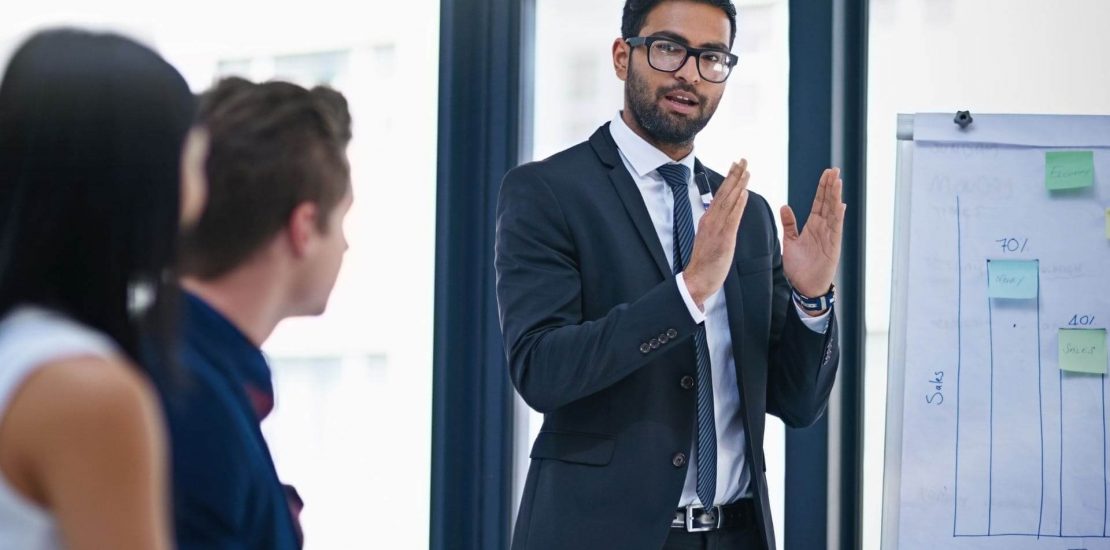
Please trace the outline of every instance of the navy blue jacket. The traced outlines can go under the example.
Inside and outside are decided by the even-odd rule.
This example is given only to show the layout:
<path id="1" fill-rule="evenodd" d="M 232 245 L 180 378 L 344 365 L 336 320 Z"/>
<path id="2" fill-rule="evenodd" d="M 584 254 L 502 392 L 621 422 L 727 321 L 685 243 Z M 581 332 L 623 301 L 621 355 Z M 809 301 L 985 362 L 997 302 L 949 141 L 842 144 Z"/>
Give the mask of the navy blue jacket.
<path id="1" fill-rule="evenodd" d="M 222 315 L 196 296 L 185 293 L 182 302 L 180 363 L 185 379 L 176 385 L 159 384 L 168 423 L 172 457 L 173 501 L 177 543 L 180 549 L 232 550 L 249 549 L 283 550 L 299 548 L 300 544 L 285 490 L 279 481 L 269 450 L 260 428 L 260 415 L 254 402 L 272 398 L 271 372 L 261 351 Z"/>

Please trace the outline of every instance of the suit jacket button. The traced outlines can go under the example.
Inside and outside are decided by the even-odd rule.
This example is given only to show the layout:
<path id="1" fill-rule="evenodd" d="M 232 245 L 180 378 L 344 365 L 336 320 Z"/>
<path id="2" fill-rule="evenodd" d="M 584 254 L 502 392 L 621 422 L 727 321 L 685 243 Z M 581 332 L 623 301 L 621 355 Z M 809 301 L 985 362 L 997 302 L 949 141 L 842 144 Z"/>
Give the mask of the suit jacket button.
<path id="1" fill-rule="evenodd" d="M 693 388 L 695 384 L 695 380 L 692 376 L 686 375 L 681 378 L 680 383 L 681 387 L 685 390 L 689 390 Z"/>
<path id="2" fill-rule="evenodd" d="M 671 339 L 665 335 L 667 334 L 660 334 L 657 338 L 660 344 L 665 344 Z"/>
<path id="3" fill-rule="evenodd" d="M 650 340 L 649 345 L 652 350 L 657 349 L 659 348 L 661 344 L 659 340 L 652 338 L 654 339 Z"/>
<path id="4" fill-rule="evenodd" d="M 642 343 L 639 348 L 642 354 L 646 354 L 650 352 L 651 348 L 649 344 L 647 343 Z"/>
<path id="5" fill-rule="evenodd" d="M 675 468 L 680 468 L 686 464 L 687 459 L 685 454 L 680 452 L 675 454 L 672 459 L 672 463 Z"/>
<path id="6" fill-rule="evenodd" d="M 668 338 L 669 339 L 673 339 L 677 338 L 678 334 L 678 332 L 674 329 L 672 328 L 667 330 L 665 334 Z"/>

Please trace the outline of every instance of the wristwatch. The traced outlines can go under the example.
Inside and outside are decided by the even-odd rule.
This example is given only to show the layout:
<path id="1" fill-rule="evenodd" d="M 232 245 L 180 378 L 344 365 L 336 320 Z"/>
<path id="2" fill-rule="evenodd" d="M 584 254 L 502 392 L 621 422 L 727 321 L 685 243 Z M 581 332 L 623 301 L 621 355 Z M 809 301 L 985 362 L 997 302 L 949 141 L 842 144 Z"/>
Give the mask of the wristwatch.
<path id="1" fill-rule="evenodd" d="M 794 299 L 799 306 L 806 311 L 815 312 L 823 311 L 831 307 L 835 302 L 835 285 L 830 285 L 829 290 L 823 295 L 816 297 L 808 297 L 800 293 L 796 290 L 792 289 Z"/>

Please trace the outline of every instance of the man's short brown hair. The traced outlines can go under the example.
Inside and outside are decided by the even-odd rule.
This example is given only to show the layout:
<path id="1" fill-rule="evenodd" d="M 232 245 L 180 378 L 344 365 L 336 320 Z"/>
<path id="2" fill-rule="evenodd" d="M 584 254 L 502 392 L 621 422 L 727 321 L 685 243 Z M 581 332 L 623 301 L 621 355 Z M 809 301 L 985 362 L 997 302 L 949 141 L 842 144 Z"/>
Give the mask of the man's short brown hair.
<path id="1" fill-rule="evenodd" d="M 318 225 L 323 232 L 332 212 L 349 190 L 350 172 L 345 151 L 351 137 L 351 121 L 346 100 L 339 92 L 327 87 L 308 89 L 286 82 L 274 81 L 258 84 L 239 78 L 228 78 L 219 82 L 201 98 L 198 121 L 209 132 L 210 146 L 206 167 L 208 183 L 208 204 L 198 224 L 182 241 L 182 272 L 203 279 L 217 278 L 236 268 L 285 227 L 294 209 L 304 202 L 316 203 L 319 211 Z"/>

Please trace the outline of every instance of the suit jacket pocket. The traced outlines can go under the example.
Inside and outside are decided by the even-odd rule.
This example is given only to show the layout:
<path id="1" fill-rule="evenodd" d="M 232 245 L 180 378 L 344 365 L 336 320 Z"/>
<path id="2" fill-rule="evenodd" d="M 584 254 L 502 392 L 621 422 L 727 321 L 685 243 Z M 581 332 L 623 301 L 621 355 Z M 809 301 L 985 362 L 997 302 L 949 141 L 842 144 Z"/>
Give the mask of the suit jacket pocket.
<path id="1" fill-rule="evenodd" d="M 530 457 L 534 459 L 555 459 L 565 462 L 588 465 L 601 466 L 607 465 L 611 460 L 615 445 L 614 439 L 608 435 L 573 432 L 551 431 L 541 431 L 538 435 L 531 452 Z"/>
<path id="2" fill-rule="evenodd" d="M 767 255 L 754 257 L 738 258 L 735 261 L 738 275 L 744 275 L 757 272 L 771 270 L 772 254 Z"/>

